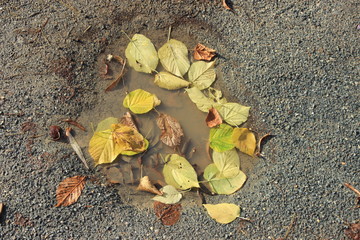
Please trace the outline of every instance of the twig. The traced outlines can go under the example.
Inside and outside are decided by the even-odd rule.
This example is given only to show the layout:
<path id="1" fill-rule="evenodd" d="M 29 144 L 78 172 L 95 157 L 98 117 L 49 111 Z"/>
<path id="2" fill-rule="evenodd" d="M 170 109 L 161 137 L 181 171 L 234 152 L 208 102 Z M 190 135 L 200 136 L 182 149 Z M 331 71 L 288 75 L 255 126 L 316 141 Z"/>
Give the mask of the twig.
<path id="1" fill-rule="evenodd" d="M 72 129 L 70 127 L 66 129 L 66 136 L 67 136 L 72 147 L 76 153 L 83 163 L 86 168 L 89 169 L 88 165 L 87 164 L 86 160 L 82 152 L 80 147 L 73 136 L 71 135 L 71 131 Z"/>
<path id="2" fill-rule="evenodd" d="M 360 191 L 355 188 L 350 184 L 348 183 L 344 183 L 345 186 L 354 192 L 355 192 L 355 193 L 359 198 L 360 196 Z"/>
<path id="3" fill-rule="evenodd" d="M 79 123 L 71 119 L 61 119 L 60 121 L 64 122 L 68 122 L 67 123 L 77 127 L 82 130 L 86 132 L 85 126 L 84 128 L 80 123 Z"/>
<path id="4" fill-rule="evenodd" d="M 169 41 L 171 36 L 172 26 L 170 26 L 169 29 L 168 33 L 168 37 L 167 41 Z"/>

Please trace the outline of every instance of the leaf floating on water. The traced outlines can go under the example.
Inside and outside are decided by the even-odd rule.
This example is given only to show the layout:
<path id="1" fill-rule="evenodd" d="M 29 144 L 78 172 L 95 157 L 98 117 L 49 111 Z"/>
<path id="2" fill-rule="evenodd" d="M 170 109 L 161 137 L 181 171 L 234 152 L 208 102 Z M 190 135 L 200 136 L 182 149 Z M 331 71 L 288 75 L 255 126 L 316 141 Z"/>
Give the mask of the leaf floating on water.
<path id="1" fill-rule="evenodd" d="M 224 121 L 233 126 L 237 126 L 247 121 L 249 114 L 250 107 L 248 107 L 241 105 L 237 103 L 225 103 L 218 107 L 216 107 L 219 113 L 223 119 Z"/>
<path id="2" fill-rule="evenodd" d="M 170 226 L 170 225 L 174 225 L 180 219 L 182 207 L 181 204 L 167 204 L 157 201 L 155 201 L 154 204 L 154 208 L 155 214 L 162 223 L 162 224 Z"/>
<path id="3" fill-rule="evenodd" d="M 123 105 L 125 108 L 129 108 L 133 113 L 138 114 L 143 114 L 148 112 L 161 103 L 161 102 L 155 95 L 141 89 L 137 89 L 127 94 L 123 101 Z"/>
<path id="4" fill-rule="evenodd" d="M 86 168 L 89 169 L 88 165 L 82 151 L 80 147 L 73 136 L 72 136 L 71 132 L 71 128 L 67 128 L 66 131 L 66 136 L 68 137 L 70 144 L 75 152 L 78 156 Z"/>
<path id="5" fill-rule="evenodd" d="M 163 193 L 156 188 L 151 182 L 148 176 L 145 176 L 140 179 L 140 182 L 137 188 L 138 191 L 144 191 L 152 193 L 158 195 L 163 195 Z"/>
<path id="6" fill-rule="evenodd" d="M 202 111 L 207 113 L 212 107 L 216 105 L 216 103 L 211 99 L 207 97 L 196 87 L 192 87 L 187 89 L 186 90 L 186 91 L 188 94 L 191 101 L 196 104 L 197 108 Z"/>
<path id="7" fill-rule="evenodd" d="M 128 59 L 129 65 L 139 72 L 149 73 L 153 72 L 156 68 L 159 60 L 157 52 L 153 44 L 150 39 L 141 34 L 134 34 L 134 35 L 127 47 L 125 51 L 126 58 Z"/>
<path id="8" fill-rule="evenodd" d="M 235 147 L 234 146 L 232 139 L 233 128 L 230 126 L 226 124 L 222 124 L 218 126 L 210 129 L 210 134 L 209 138 L 210 146 L 213 150 L 220 152 L 223 152 L 231 149 Z"/>
<path id="9" fill-rule="evenodd" d="M 158 86 L 165 89 L 172 90 L 176 90 L 181 88 L 188 87 L 190 84 L 191 83 L 187 81 L 173 75 L 169 73 L 165 72 L 159 72 L 159 73 L 155 75 L 155 78 L 154 83 Z"/>
<path id="10" fill-rule="evenodd" d="M 232 178 L 238 175 L 240 171 L 240 161 L 239 156 L 236 150 L 232 149 L 224 152 L 219 152 L 213 151 L 213 159 L 214 163 L 218 169 L 219 171 L 219 177 L 224 178 Z"/>
<path id="11" fill-rule="evenodd" d="M 211 128 L 221 124 L 222 123 L 222 119 L 220 115 L 216 109 L 214 108 L 212 108 L 210 109 L 205 121 L 206 121 L 207 126 Z"/>
<path id="12" fill-rule="evenodd" d="M 157 119 L 157 124 L 161 131 L 161 133 L 160 140 L 167 145 L 171 147 L 175 147 L 179 145 L 181 141 L 181 137 L 184 135 L 181 127 L 178 121 L 174 118 L 169 115 L 162 113 L 161 113 Z"/>
<path id="13" fill-rule="evenodd" d="M 216 73 L 214 67 L 215 61 L 209 62 L 199 61 L 195 61 L 191 66 L 188 73 L 189 79 L 189 81 L 193 83 L 199 90 L 202 90 L 207 88 L 211 86 L 211 84 L 215 81 L 216 77 Z"/>
<path id="14" fill-rule="evenodd" d="M 226 203 L 222 203 L 220 204 L 203 204 L 207 211 L 210 216 L 211 217 L 216 221 L 223 224 L 227 224 L 233 221 L 238 217 L 240 216 L 240 209 L 238 205 Z"/>
<path id="15" fill-rule="evenodd" d="M 166 70 L 179 77 L 183 77 L 188 70 L 190 66 L 190 63 L 188 57 L 188 50 L 185 44 L 179 41 L 174 39 L 171 39 L 161 47 L 158 52 L 158 55 L 161 63 Z"/>
<path id="16" fill-rule="evenodd" d="M 207 47 L 199 43 L 195 47 L 193 56 L 195 60 L 201 60 L 210 61 L 215 57 L 216 53 L 217 52 L 213 49 Z"/>
<path id="17" fill-rule="evenodd" d="M 232 137 L 235 147 L 237 148 L 242 152 L 250 156 L 254 156 L 254 154 L 256 147 L 256 139 L 254 133 L 252 132 L 247 128 L 234 128 Z"/>
<path id="18" fill-rule="evenodd" d="M 54 207 L 64 206 L 68 206 L 76 202 L 80 196 L 83 189 L 85 185 L 86 177 L 84 176 L 73 176 L 75 177 L 70 177 L 65 179 L 65 180 L 60 183 L 56 191 L 56 195 L 57 203 Z"/>
<path id="19" fill-rule="evenodd" d="M 174 204 L 180 201 L 182 197 L 182 194 L 177 191 L 176 188 L 171 185 L 167 185 L 160 189 L 160 191 L 164 194 L 161 196 L 156 196 L 152 199 L 166 204 Z"/>
<path id="20" fill-rule="evenodd" d="M 115 160 L 118 155 L 124 150 L 118 146 L 113 139 L 112 132 L 111 128 L 107 130 L 98 132 L 95 132 L 89 143 L 89 150 L 88 150 L 95 163 L 95 166 L 99 164 L 108 163 L 110 163 Z"/>
<path id="21" fill-rule="evenodd" d="M 120 120 L 119 122 L 122 124 L 126 125 L 130 127 L 131 127 L 137 131 L 139 131 L 135 123 L 131 114 L 129 113 L 131 112 L 126 112 Z"/>
<path id="22" fill-rule="evenodd" d="M 178 189 L 183 189 L 181 190 L 189 189 L 193 187 L 200 187 L 197 179 L 197 175 L 194 169 L 190 163 L 186 159 L 182 157 L 177 154 L 168 154 L 165 158 L 165 164 L 163 169 L 163 173 L 166 183 L 173 186 Z"/>

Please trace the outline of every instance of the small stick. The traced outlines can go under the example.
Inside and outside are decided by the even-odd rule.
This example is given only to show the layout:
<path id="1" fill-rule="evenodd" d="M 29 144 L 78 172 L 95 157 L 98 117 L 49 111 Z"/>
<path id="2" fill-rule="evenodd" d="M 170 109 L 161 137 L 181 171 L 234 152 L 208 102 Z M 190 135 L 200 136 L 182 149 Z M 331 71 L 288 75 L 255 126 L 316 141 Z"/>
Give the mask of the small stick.
<path id="1" fill-rule="evenodd" d="M 80 147 L 73 136 L 71 134 L 71 130 L 72 130 L 69 126 L 66 130 L 66 136 L 67 136 L 72 147 L 80 159 L 83 163 L 86 168 L 89 169 L 88 165 L 87 164 L 86 160 L 82 152 Z"/>
<path id="2" fill-rule="evenodd" d="M 344 183 L 345 186 L 354 192 L 355 192 L 355 193 L 359 198 L 360 196 L 360 191 L 355 188 L 350 184 L 348 183 Z"/>
<path id="3" fill-rule="evenodd" d="M 77 127 L 82 130 L 86 132 L 85 126 L 84 128 L 80 123 L 79 123 L 71 119 L 63 119 L 59 121 L 66 122 L 67 122 L 67 123 Z"/>

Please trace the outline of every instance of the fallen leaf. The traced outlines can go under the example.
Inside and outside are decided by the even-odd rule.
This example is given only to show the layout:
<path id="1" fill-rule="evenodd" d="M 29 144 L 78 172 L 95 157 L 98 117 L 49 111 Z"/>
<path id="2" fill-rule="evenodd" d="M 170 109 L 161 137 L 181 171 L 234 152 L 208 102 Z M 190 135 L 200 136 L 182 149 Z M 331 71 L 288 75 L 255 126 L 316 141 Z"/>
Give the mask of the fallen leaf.
<path id="1" fill-rule="evenodd" d="M 219 171 L 218 178 L 231 178 L 237 176 L 240 170 L 240 161 L 239 156 L 236 150 L 232 149 L 224 152 L 219 152 L 213 151 L 213 155 L 212 156 L 214 164 L 215 164 Z"/>
<path id="2" fill-rule="evenodd" d="M 354 240 L 360 240 L 360 223 L 352 223 L 354 224 L 350 224 L 347 229 L 344 230 L 345 235 L 351 239 Z"/>
<path id="3" fill-rule="evenodd" d="M 240 216 L 240 207 L 234 204 L 225 203 L 221 203 L 219 204 L 203 204 L 207 211 L 210 216 L 211 217 L 216 221 L 223 224 L 227 224 L 233 221 L 238 217 Z"/>
<path id="4" fill-rule="evenodd" d="M 207 126 L 211 128 L 221 124 L 222 123 L 222 119 L 220 115 L 216 109 L 215 108 L 211 108 L 210 110 L 209 108 L 209 112 L 207 116 L 205 121 L 206 121 Z"/>
<path id="5" fill-rule="evenodd" d="M 247 128 L 234 128 L 232 137 L 235 147 L 239 149 L 242 152 L 248 155 L 253 157 L 256 147 L 256 139 L 254 133 L 252 132 Z"/>
<path id="6" fill-rule="evenodd" d="M 190 84 L 191 83 L 187 81 L 173 75 L 169 73 L 165 72 L 160 72 L 155 75 L 154 83 L 158 86 L 165 89 L 172 90 L 176 90 L 181 88 L 188 87 Z"/>
<path id="7" fill-rule="evenodd" d="M 221 104 L 221 106 L 216 107 L 223 120 L 229 124 L 233 126 L 237 126 L 247 121 L 249 114 L 250 107 L 248 107 L 241 105 L 237 103 L 224 103 L 226 104 Z"/>
<path id="8" fill-rule="evenodd" d="M 60 183 L 56 191 L 56 195 L 57 203 L 54 207 L 64 206 L 68 206 L 76 202 L 80 196 L 83 189 L 85 185 L 86 177 L 84 176 L 73 176 L 75 177 L 71 177 L 67 178 Z"/>
<path id="9" fill-rule="evenodd" d="M 234 146 L 232 138 L 233 128 L 230 126 L 226 124 L 222 124 L 218 126 L 210 129 L 210 134 L 209 138 L 210 146 L 213 150 L 220 152 L 226 151 L 231 149 L 235 147 Z"/>
<path id="10" fill-rule="evenodd" d="M 199 61 L 195 61 L 191 66 L 188 73 L 189 81 L 193 83 L 194 86 L 201 90 L 205 89 L 211 86 L 211 84 L 215 81 L 216 77 L 216 73 L 214 67 L 215 61 L 209 62 Z"/>
<path id="11" fill-rule="evenodd" d="M 167 145 L 171 147 L 175 147 L 179 145 L 181 141 L 181 137 L 184 135 L 181 127 L 178 121 L 174 118 L 169 115 L 162 113 L 158 116 L 157 120 L 157 124 L 161 131 L 161 133 L 160 140 Z"/>
<path id="12" fill-rule="evenodd" d="M 64 119 L 60 120 L 63 122 L 67 122 L 69 124 L 77 127 L 82 130 L 86 132 L 85 126 L 84 128 L 80 123 L 79 123 L 71 119 Z"/>
<path id="13" fill-rule="evenodd" d="M 228 0 L 222 0 L 222 4 L 224 8 L 233 12 L 235 12 L 232 6 L 233 5 L 228 4 L 227 1 Z"/>
<path id="14" fill-rule="evenodd" d="M 124 178 L 123 174 L 119 168 L 115 167 L 105 167 L 107 168 L 103 168 L 102 171 L 105 175 L 107 179 L 107 181 L 113 184 L 120 184 L 124 183 Z"/>
<path id="15" fill-rule="evenodd" d="M 4 206 L 4 205 L 1 201 L 0 204 L 0 218 L 2 213 Z"/>
<path id="16" fill-rule="evenodd" d="M 127 94 L 123 101 L 123 105 L 125 108 L 129 108 L 133 113 L 139 114 L 143 114 L 148 112 L 161 103 L 161 101 L 156 97 L 157 96 L 146 91 L 141 89 L 137 89 Z"/>
<path id="17" fill-rule="evenodd" d="M 200 60 L 211 61 L 213 57 L 217 56 L 216 55 L 216 51 L 213 49 L 207 47 L 199 43 L 195 47 L 193 56 L 195 60 Z"/>
<path id="18" fill-rule="evenodd" d="M 144 191 L 159 195 L 160 195 L 164 194 L 158 190 L 151 182 L 148 176 L 145 176 L 140 179 L 140 182 L 137 188 L 138 191 Z"/>
<path id="19" fill-rule="evenodd" d="M 119 123 L 126 125 L 130 127 L 131 127 L 137 131 L 139 131 L 135 123 L 131 114 L 129 113 L 131 112 L 126 112 L 120 120 Z"/>
<path id="20" fill-rule="evenodd" d="M 49 134 L 51 138 L 55 141 L 56 141 L 60 140 L 62 131 L 61 127 L 54 125 L 53 125 L 49 127 Z"/>
<path id="21" fill-rule="evenodd" d="M 125 72 L 126 61 L 126 59 L 123 64 L 122 68 L 120 72 L 113 82 L 110 83 L 110 85 L 106 87 L 105 92 L 111 91 L 112 89 L 116 87 L 121 80 L 125 74 L 126 70 Z"/>
<path id="22" fill-rule="evenodd" d="M 134 34 L 125 51 L 126 58 L 128 59 L 129 65 L 139 72 L 149 73 L 154 72 L 156 68 L 159 60 L 157 52 L 153 44 L 150 39 L 141 34 Z"/>
<path id="23" fill-rule="evenodd" d="M 197 175 L 194 169 L 190 163 L 186 159 L 182 157 L 177 154 L 168 154 L 165 158 L 165 164 L 163 169 L 163 173 L 166 183 L 173 186 L 178 189 L 183 189 L 181 190 L 189 189 L 193 187 L 200 187 L 197 179 Z"/>
<path id="24" fill-rule="evenodd" d="M 228 102 L 227 101 L 226 98 L 223 98 L 223 95 L 221 91 L 217 89 L 210 87 L 206 90 L 208 90 L 208 94 L 209 98 L 220 104 L 224 104 Z"/>
<path id="25" fill-rule="evenodd" d="M 272 133 L 268 133 L 266 134 L 260 138 L 257 144 L 257 152 L 254 154 L 259 157 L 262 156 L 261 151 L 262 141 L 266 138 L 272 135 L 270 134 Z"/>
<path id="26" fill-rule="evenodd" d="M 176 188 L 171 185 L 167 185 L 162 188 L 159 190 L 163 193 L 161 196 L 157 196 L 153 197 L 153 200 L 161 202 L 167 204 L 174 204 L 180 201 L 182 197 L 182 194 L 176 190 Z"/>
<path id="27" fill-rule="evenodd" d="M 158 55 L 161 63 L 166 70 L 179 77 L 183 77 L 188 70 L 190 66 L 190 63 L 188 57 L 188 50 L 185 44 L 179 41 L 174 39 L 171 39 L 161 47 L 158 51 Z"/>
<path id="28" fill-rule="evenodd" d="M 81 149 L 74 137 L 72 136 L 71 132 L 71 128 L 67 128 L 66 131 L 66 136 L 67 136 L 71 146 L 86 168 L 87 169 L 89 169 L 88 165 Z"/>
<path id="29" fill-rule="evenodd" d="M 181 204 L 167 204 L 157 201 L 155 201 L 154 204 L 154 208 L 155 214 L 162 223 L 162 224 L 167 225 L 174 225 L 180 219 L 182 207 Z"/>
<path id="30" fill-rule="evenodd" d="M 205 96 L 201 91 L 201 90 L 196 87 L 192 87 L 187 89 L 186 90 L 191 101 L 196 104 L 197 108 L 202 111 L 208 113 L 209 109 L 210 109 L 217 105 L 216 104 L 215 101 Z"/>
<path id="31" fill-rule="evenodd" d="M 119 119 L 114 117 L 109 117 L 105 119 L 98 123 L 97 127 L 95 131 L 96 132 L 104 131 L 110 129 L 111 129 L 112 124 L 115 124 L 119 123 Z"/>

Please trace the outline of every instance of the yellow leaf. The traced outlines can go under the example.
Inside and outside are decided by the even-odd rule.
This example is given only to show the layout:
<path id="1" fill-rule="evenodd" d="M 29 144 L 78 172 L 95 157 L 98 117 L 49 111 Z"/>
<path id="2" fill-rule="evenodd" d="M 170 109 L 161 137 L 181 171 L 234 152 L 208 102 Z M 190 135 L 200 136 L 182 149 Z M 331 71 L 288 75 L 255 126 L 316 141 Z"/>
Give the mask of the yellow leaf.
<path id="1" fill-rule="evenodd" d="M 240 216 L 240 209 L 238 205 L 226 203 L 222 203 L 220 204 L 203 204 L 203 205 L 206 209 L 209 215 L 218 222 L 224 224 L 230 223 Z"/>
<path id="2" fill-rule="evenodd" d="M 157 86 L 170 90 L 174 90 L 182 88 L 187 87 L 190 85 L 190 82 L 184 80 L 169 73 L 165 72 L 161 72 L 157 74 L 156 73 L 154 82 Z"/>
<path id="3" fill-rule="evenodd" d="M 215 164 L 219 171 L 219 175 L 225 178 L 230 178 L 234 177 L 238 175 L 240 171 L 240 161 L 239 156 L 236 150 L 232 149 L 224 152 L 221 152 L 213 151 L 212 157 Z"/>
<path id="4" fill-rule="evenodd" d="M 221 107 L 217 106 L 215 107 L 218 111 L 224 121 L 233 126 L 237 126 L 243 123 L 248 119 L 250 107 L 248 107 L 241 105 L 237 103 L 225 103 L 220 106 Z"/>
<path id="5" fill-rule="evenodd" d="M 210 62 L 198 61 L 192 64 L 190 68 L 188 73 L 189 79 L 194 85 L 195 86 L 201 90 L 205 89 L 211 86 L 211 84 L 215 81 L 216 77 L 216 73 L 214 67 L 215 61 Z"/>
<path id="6" fill-rule="evenodd" d="M 237 148 L 242 152 L 248 155 L 253 156 L 256 149 L 256 139 L 254 133 L 252 132 L 247 128 L 234 128 L 232 136 L 233 142 L 236 148 Z"/>
<path id="7" fill-rule="evenodd" d="M 133 155 L 142 152 L 146 150 L 148 146 L 148 144 L 145 138 L 135 129 L 129 126 L 121 124 L 113 124 L 112 126 L 113 130 L 112 134 L 113 138 L 116 143 L 116 145 L 120 147 L 122 150 L 121 154 L 127 153 L 124 155 Z"/>
<path id="8" fill-rule="evenodd" d="M 137 114 L 141 114 L 146 113 L 153 109 L 154 107 L 158 106 L 161 102 L 155 95 L 141 89 L 137 89 L 127 94 L 123 101 L 123 106 L 130 109 L 133 112 Z"/>
<path id="9" fill-rule="evenodd" d="M 187 89 L 186 90 L 191 101 L 196 104 L 197 108 L 202 111 L 208 113 L 209 109 L 210 109 L 213 107 L 217 106 L 214 100 L 211 99 L 205 96 L 201 91 L 201 90 L 196 87 L 192 87 Z"/>

